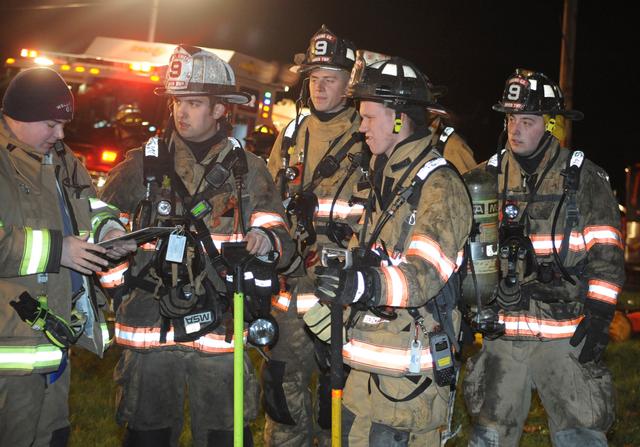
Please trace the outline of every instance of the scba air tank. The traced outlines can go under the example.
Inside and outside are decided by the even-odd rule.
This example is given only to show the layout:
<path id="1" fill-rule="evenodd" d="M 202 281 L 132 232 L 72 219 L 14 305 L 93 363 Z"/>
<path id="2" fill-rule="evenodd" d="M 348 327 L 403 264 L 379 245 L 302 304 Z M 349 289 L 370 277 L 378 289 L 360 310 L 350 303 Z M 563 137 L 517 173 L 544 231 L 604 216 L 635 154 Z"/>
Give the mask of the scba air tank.
<path id="1" fill-rule="evenodd" d="M 465 303 L 473 308 L 477 306 L 476 292 L 471 270 L 471 261 L 475 272 L 477 287 L 482 303 L 487 303 L 493 295 L 498 281 L 498 207 L 497 184 L 497 174 L 483 165 L 464 173 L 463 177 L 471 196 L 474 220 L 477 226 L 478 233 L 470 239 L 470 245 L 471 259 L 467 264 L 467 274 L 463 284 L 463 298 Z"/>

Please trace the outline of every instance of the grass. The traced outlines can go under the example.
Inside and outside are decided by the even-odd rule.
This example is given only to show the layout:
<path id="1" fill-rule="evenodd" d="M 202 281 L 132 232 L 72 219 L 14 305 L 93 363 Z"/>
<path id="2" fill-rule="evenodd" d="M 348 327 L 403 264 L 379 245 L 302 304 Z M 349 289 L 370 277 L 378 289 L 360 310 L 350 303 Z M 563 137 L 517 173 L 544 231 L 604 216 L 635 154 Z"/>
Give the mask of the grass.
<path id="1" fill-rule="evenodd" d="M 70 404 L 72 430 L 70 447 L 94 446 L 99 447 L 119 446 L 123 431 L 114 421 L 114 403 L 115 389 L 112 379 L 112 373 L 121 351 L 116 347 L 108 351 L 103 360 L 81 350 L 74 351 L 72 358 L 72 381 Z M 616 391 L 616 420 L 608 435 L 610 445 L 614 447 L 640 447 L 640 344 L 640 338 L 636 336 L 630 340 L 617 344 L 610 344 L 605 359 L 613 373 Z M 535 395 L 521 444 L 524 447 L 538 447 L 551 445 L 544 410 Z M 458 393 L 454 413 L 454 425 L 461 425 L 460 434 L 448 443 L 448 446 L 467 446 L 470 423 L 461 397 Z M 262 446 L 262 428 L 265 420 L 261 415 L 252 425 L 255 446 Z M 188 429 L 183 431 L 180 441 L 181 446 L 191 446 L 191 437 Z M 185 408 L 185 427 L 189 427 L 188 412 Z"/>

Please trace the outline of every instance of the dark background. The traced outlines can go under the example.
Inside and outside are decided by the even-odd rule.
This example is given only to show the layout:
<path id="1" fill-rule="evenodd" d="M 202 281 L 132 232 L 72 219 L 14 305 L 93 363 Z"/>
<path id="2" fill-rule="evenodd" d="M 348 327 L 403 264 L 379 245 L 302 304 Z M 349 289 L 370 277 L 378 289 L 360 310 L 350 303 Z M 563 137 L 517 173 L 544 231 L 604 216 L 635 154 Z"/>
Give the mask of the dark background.
<path id="1" fill-rule="evenodd" d="M 236 50 L 266 60 L 291 63 L 294 53 L 304 51 L 312 34 L 324 23 L 338 35 L 354 40 L 356 47 L 404 57 L 414 62 L 437 84 L 447 85 L 449 92 L 442 102 L 456 112 L 457 127 L 474 149 L 478 161 L 486 159 L 495 151 L 496 139 L 502 127 L 502 115 L 492 111 L 491 106 L 500 97 L 505 80 L 516 66 L 544 72 L 557 81 L 559 76 L 563 0 L 506 1 L 500 0 L 349 1 L 265 0 L 160 0 L 155 41 L 181 43 Z M 634 125 L 631 120 L 631 105 L 638 102 L 637 71 L 630 68 L 637 53 L 633 28 L 638 26 L 631 11 L 633 2 L 614 1 L 602 2 L 580 0 L 578 6 L 574 85 L 574 108 L 584 111 L 586 119 L 574 125 L 572 147 L 585 151 L 588 157 L 608 171 L 620 201 L 624 201 L 624 167 L 637 161 Z M 0 57 L 14 56 L 21 47 L 37 47 L 50 50 L 82 53 L 95 35 L 147 40 L 152 0 L 1 0 L 0 5 L 1 28 Z"/>

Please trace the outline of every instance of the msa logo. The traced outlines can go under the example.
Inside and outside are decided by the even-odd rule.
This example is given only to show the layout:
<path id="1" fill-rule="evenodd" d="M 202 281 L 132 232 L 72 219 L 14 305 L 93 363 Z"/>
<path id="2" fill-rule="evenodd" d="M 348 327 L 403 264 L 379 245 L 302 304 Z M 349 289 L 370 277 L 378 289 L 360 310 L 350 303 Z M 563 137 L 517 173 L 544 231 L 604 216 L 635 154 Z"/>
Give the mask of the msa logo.
<path id="1" fill-rule="evenodd" d="M 497 214 L 498 212 L 498 203 L 495 201 L 486 202 L 486 201 L 473 203 L 473 211 L 474 215 Z"/>
<path id="2" fill-rule="evenodd" d="M 200 313 L 191 315 L 189 315 L 184 317 L 184 321 L 185 325 L 197 324 L 198 323 L 203 324 L 212 322 L 212 312 L 210 311 Z"/>

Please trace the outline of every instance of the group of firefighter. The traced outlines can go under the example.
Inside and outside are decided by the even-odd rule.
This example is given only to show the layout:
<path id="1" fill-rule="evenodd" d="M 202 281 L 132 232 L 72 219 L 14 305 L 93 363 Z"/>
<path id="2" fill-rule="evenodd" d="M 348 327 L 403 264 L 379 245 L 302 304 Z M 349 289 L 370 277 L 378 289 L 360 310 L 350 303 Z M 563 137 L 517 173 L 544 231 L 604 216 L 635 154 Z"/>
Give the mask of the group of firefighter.
<path id="1" fill-rule="evenodd" d="M 542 73 L 518 68 L 507 80 L 502 97 L 492 109 L 505 115 L 496 155 L 477 166 L 470 147 L 449 124 L 449 111 L 439 102 L 446 89 L 434 85 L 415 64 L 400 57 L 372 58 L 322 25 L 304 54 L 296 55 L 294 67 L 304 78 L 296 118 L 279 133 L 266 163 L 230 136 L 227 105 L 248 103 L 250 95 L 237 89 L 232 67 L 212 53 L 196 47 L 178 45 L 169 62 L 164 87 L 155 90 L 169 99 L 172 113 L 165 133 L 128 152 L 125 160 L 113 169 L 98 199 L 87 172 L 62 141 L 64 125 L 73 117 L 73 98 L 62 77 L 43 67 L 20 72 L 5 92 L 0 119 L 0 397 L 0 446 L 65 446 L 69 438 L 70 348 L 76 344 L 102 355 L 111 340 L 102 312 L 109 296 L 116 314 L 114 340 L 124 349 L 115 370 L 117 422 L 125 427 L 124 446 L 177 446 L 187 394 L 194 446 L 234 446 L 234 342 L 241 336 L 264 354 L 259 380 L 245 352 L 243 370 L 244 445 L 253 445 L 249 425 L 263 406 L 266 418 L 264 441 L 267 446 L 439 446 L 456 433 L 450 426 L 455 390 L 461 388 L 473 423 L 469 446 L 518 446 L 535 388 L 548 415 L 551 443 L 555 446 L 603 446 L 614 417 L 612 378 L 602 359 L 624 273 L 620 218 L 607 174 L 582 154 L 559 146 L 565 120 L 581 120 L 582 112 L 566 109 L 559 85 Z M 483 334 L 482 350 L 468 359 L 463 385 L 457 384 L 462 341 L 474 332 Z M 247 333 L 233 332 L 234 296 L 242 291 Z M 157 237 L 138 237 L 153 228 Z"/>

